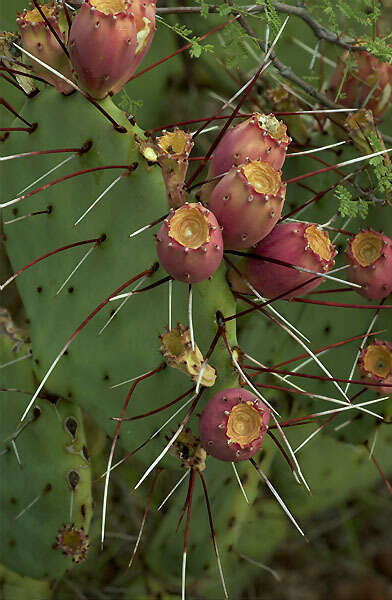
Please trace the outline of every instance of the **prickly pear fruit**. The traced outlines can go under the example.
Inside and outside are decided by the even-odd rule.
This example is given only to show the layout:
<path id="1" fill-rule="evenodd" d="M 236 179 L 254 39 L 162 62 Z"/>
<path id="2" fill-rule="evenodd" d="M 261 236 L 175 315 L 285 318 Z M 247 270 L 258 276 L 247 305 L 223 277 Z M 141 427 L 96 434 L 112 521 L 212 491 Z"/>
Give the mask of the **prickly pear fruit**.
<path id="1" fill-rule="evenodd" d="M 243 164 L 247 158 L 254 160 L 261 160 L 267 162 L 275 169 L 279 170 L 284 162 L 287 148 L 291 140 L 286 134 L 287 128 L 283 122 L 277 120 L 273 114 L 268 115 L 255 113 L 250 118 L 229 130 L 223 138 L 214 154 L 210 164 L 209 177 L 213 177 L 226 172 L 233 166 L 237 166 Z"/>
<path id="2" fill-rule="evenodd" d="M 317 224 L 299 223 L 283 223 L 276 226 L 271 233 L 258 244 L 255 250 L 255 254 L 278 260 L 319 272 L 328 272 L 334 264 L 335 249 L 326 232 L 318 228 Z M 287 298 L 304 295 L 322 283 L 322 278 L 306 283 L 313 275 L 284 266 L 265 261 L 252 258 L 246 258 L 239 264 L 238 268 L 248 282 L 252 284 L 261 295 L 268 298 L 279 296 Z M 245 283 L 234 270 L 230 270 L 228 274 L 229 282 L 234 290 L 244 293 L 251 292 Z M 302 283 L 304 286 L 294 291 L 288 291 Z"/>
<path id="3" fill-rule="evenodd" d="M 157 235 L 157 251 L 160 263 L 174 279 L 189 283 L 197 283 L 209 278 L 217 269 L 222 261 L 223 253 L 223 247 L 222 234 L 218 223 L 213 213 L 198 203 L 191 203 L 183 206 L 175 211 L 173 210 L 160 229 Z"/>
<path id="4" fill-rule="evenodd" d="M 257 243 L 269 234 L 280 218 L 286 191 L 286 185 L 281 182 L 281 174 L 267 163 L 259 161 L 249 161 L 237 168 L 233 167 L 228 174 L 224 176 L 214 188 L 208 205 L 222 227 L 223 237 L 225 247 L 237 249 L 245 249 Z"/>
<path id="5" fill-rule="evenodd" d="M 358 365 L 364 385 L 368 382 L 392 385 L 392 344 L 387 341 L 382 341 L 377 339 L 363 349 L 359 358 Z M 380 395 L 392 395 L 392 387 L 385 386 L 381 386 L 376 389 Z M 374 392 L 374 386 L 370 387 Z"/>
<path id="6" fill-rule="evenodd" d="M 186 174 L 188 167 L 188 157 L 194 145 L 191 134 L 177 128 L 172 132 L 168 132 L 164 131 L 162 136 L 158 137 L 153 141 L 142 141 L 140 144 L 140 150 L 144 157 L 150 162 L 158 162 L 161 168 L 166 188 L 169 206 L 175 209 L 181 207 L 185 202 L 185 196 L 183 188 Z"/>
<path id="7" fill-rule="evenodd" d="M 200 438 L 207 453 L 220 460 L 236 462 L 250 458 L 255 454 L 262 444 L 268 428 L 270 412 L 267 406 L 254 394 L 242 388 L 229 388 L 221 391 L 213 396 L 203 410 L 199 423 Z"/>
<path id="8" fill-rule="evenodd" d="M 388 296 L 392 291 L 392 241 L 389 237 L 382 233 L 381 234 L 371 229 L 362 231 L 350 240 L 346 252 L 346 259 L 350 267 L 347 271 L 347 278 L 354 283 L 360 284 L 362 288 L 356 290 L 359 294 L 368 299 L 375 300 L 380 300 Z"/>
<path id="9" fill-rule="evenodd" d="M 135 21 L 129 0 L 86 0 L 82 5 L 80 11 L 73 20 L 69 36 L 69 50 L 73 66 L 79 82 L 82 88 L 95 98 L 102 99 L 108 95 L 114 88 L 118 91 L 119 84 L 125 77 L 129 79 L 129 71 L 134 62 L 137 46 L 137 37 Z"/>
<path id="10" fill-rule="evenodd" d="M 203 361 L 203 356 L 196 344 L 192 347 L 190 330 L 179 323 L 176 327 L 166 331 L 163 335 L 160 335 L 161 344 L 161 351 L 168 365 L 181 371 L 190 376 L 192 380 L 196 382 L 199 376 Z M 204 387 L 210 387 L 214 385 L 216 378 L 216 373 L 214 368 L 207 364 L 204 367 L 200 382 Z"/>
<path id="11" fill-rule="evenodd" d="M 378 61 L 375 56 L 365 51 L 352 53 L 345 52 L 340 59 L 336 67 L 332 76 L 328 92 L 330 98 L 350 108 L 359 106 L 371 110 L 376 121 L 381 120 L 390 103 L 392 96 L 392 65 L 388 63 Z M 354 69 L 348 69 L 346 64 L 349 58 L 354 58 L 356 64 Z"/>
<path id="12" fill-rule="evenodd" d="M 31 10 L 25 10 L 18 17 L 17 21 L 21 34 L 21 41 L 22 45 L 26 50 L 46 64 L 52 67 L 66 77 L 72 80 L 72 68 L 67 56 L 56 38 L 53 34 L 38 10 L 35 8 Z M 56 32 L 61 40 L 66 44 L 68 27 L 64 12 L 65 11 L 53 2 L 41 6 L 42 11 L 50 24 Z M 50 84 L 54 85 L 57 90 L 64 94 L 68 94 L 72 92 L 74 88 L 35 61 L 31 61 L 32 70 Z"/>
<path id="13" fill-rule="evenodd" d="M 156 3 L 152 0 L 133 0 L 131 4 L 131 9 L 135 20 L 137 43 L 134 58 L 132 63 L 129 67 L 127 71 L 118 83 L 113 86 L 113 91 L 115 95 L 129 79 L 142 61 L 149 49 L 156 29 L 155 21 L 156 7 Z"/>

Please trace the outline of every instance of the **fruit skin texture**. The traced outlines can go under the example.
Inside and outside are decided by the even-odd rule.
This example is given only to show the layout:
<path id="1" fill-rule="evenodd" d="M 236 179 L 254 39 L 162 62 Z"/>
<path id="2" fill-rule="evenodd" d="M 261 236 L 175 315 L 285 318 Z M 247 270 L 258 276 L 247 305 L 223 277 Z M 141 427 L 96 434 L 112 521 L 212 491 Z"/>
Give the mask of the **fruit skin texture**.
<path id="1" fill-rule="evenodd" d="M 72 80 L 72 67 L 64 51 L 36 9 L 30 11 L 26 10 L 18 17 L 17 21 L 21 34 L 21 41 L 23 48 L 68 78 Z M 63 9 L 56 7 L 53 2 L 42 6 L 46 16 L 51 25 L 65 45 L 67 41 L 67 24 Z M 68 94 L 72 92 L 74 88 L 31 59 L 32 70 L 50 84 L 54 85 L 57 91 L 64 94 Z"/>
<path id="2" fill-rule="evenodd" d="M 94 8 L 89 0 L 81 6 L 80 11 L 73 20 L 69 37 L 69 50 L 73 66 L 80 86 L 92 96 L 97 99 L 103 99 L 121 82 L 133 64 L 137 45 L 137 38 L 135 20 L 131 12 L 130 5 L 127 5 L 126 10 L 116 14 L 106 14 Z"/>
<path id="3" fill-rule="evenodd" d="M 346 260 L 350 267 L 347 271 L 347 278 L 352 282 L 364 286 L 362 289 L 356 288 L 356 291 L 362 296 L 370 300 L 380 300 L 387 297 L 392 291 L 392 241 L 389 237 L 382 233 L 370 229 L 359 233 L 354 238 L 350 239 L 346 252 Z M 375 249 L 374 259 L 372 262 L 366 261 L 365 254 L 370 257 L 371 246 L 376 247 L 380 250 Z M 365 262 L 370 263 L 366 267 Z"/>
<path id="4" fill-rule="evenodd" d="M 265 165 L 268 171 L 267 175 L 277 176 L 278 180 L 276 193 L 267 194 L 258 192 L 249 181 L 244 170 L 245 165 L 238 167 L 233 167 L 228 174 L 221 179 L 212 192 L 208 205 L 222 227 L 223 239 L 226 248 L 241 249 L 249 248 L 267 236 L 280 218 L 285 198 L 286 185 L 280 181 L 280 173 L 274 170 L 266 163 L 251 161 L 249 165 L 258 164 Z"/>
<path id="5" fill-rule="evenodd" d="M 311 225 L 304 223 L 283 223 L 276 226 L 270 234 L 259 243 L 254 251 L 255 254 L 283 261 L 319 272 L 328 272 L 334 264 L 335 248 L 329 241 L 328 233 L 317 229 L 315 225 Z M 322 277 L 307 284 L 305 282 L 315 277 L 310 274 L 269 262 L 250 258 L 244 258 L 237 267 L 243 275 L 263 297 L 270 298 L 283 294 L 281 298 L 290 298 L 304 295 L 322 283 Z M 230 270 L 228 274 L 229 282 L 234 290 L 243 293 L 250 293 L 249 289 L 234 270 Z M 316 241 L 321 241 L 323 249 L 328 249 L 325 259 L 313 250 L 307 238 L 309 227 L 312 234 L 316 234 Z M 301 284 L 304 286 L 286 295 L 283 293 Z"/>
<path id="6" fill-rule="evenodd" d="M 344 77 L 346 66 L 346 62 L 349 56 L 349 52 L 345 52 L 340 59 L 332 76 L 328 93 L 330 98 L 334 100 L 341 84 L 342 78 L 344 81 L 338 100 L 342 105 L 349 107 L 362 106 L 371 91 L 374 88 L 370 98 L 366 104 L 366 108 L 372 111 L 375 120 L 380 121 L 388 107 L 392 96 L 392 65 L 387 63 L 379 62 L 376 57 L 365 51 L 352 53 L 356 63 L 356 67 L 354 71 L 348 70 L 345 78 Z"/>
<path id="7" fill-rule="evenodd" d="M 217 269 L 222 261 L 223 253 L 223 244 L 221 231 L 214 214 L 199 203 L 186 204 L 176 211 L 172 211 L 161 227 L 157 235 L 157 250 L 159 261 L 169 274 L 176 280 L 191 283 L 197 283 L 208 279 Z M 180 215 L 186 220 L 180 225 L 182 232 L 187 227 L 188 215 L 192 219 L 192 212 L 202 221 L 206 231 L 206 235 L 197 248 L 188 247 L 176 240 L 173 236 L 173 218 Z"/>
<path id="8" fill-rule="evenodd" d="M 115 95 L 130 78 L 144 58 L 150 47 L 156 28 L 156 3 L 150 0 L 133 0 L 131 3 L 131 9 L 135 19 L 136 33 L 137 41 L 134 58 L 132 62 L 124 75 L 117 84 L 115 84 L 112 91 Z"/>
<path id="9" fill-rule="evenodd" d="M 364 385 L 368 382 L 383 384 L 389 385 L 377 387 L 377 393 L 381 396 L 385 396 L 392 395 L 392 387 L 387 387 L 392 384 L 392 345 L 389 341 L 375 340 L 363 349 L 358 361 L 358 366 Z M 376 389 L 372 386 L 368 386 L 372 392 Z"/>
<path id="10" fill-rule="evenodd" d="M 242 388 L 229 388 L 221 391 L 213 396 L 205 407 L 199 421 L 199 430 L 202 443 L 208 454 L 220 460 L 235 462 L 241 461 L 252 457 L 262 445 L 269 424 L 270 412 L 267 406 L 254 394 Z M 257 436 L 248 443 L 241 445 L 235 442 L 228 444 L 230 438 L 228 434 L 230 426 L 228 427 L 233 408 L 242 405 L 253 408 L 254 415 L 258 412 L 260 425 Z"/>

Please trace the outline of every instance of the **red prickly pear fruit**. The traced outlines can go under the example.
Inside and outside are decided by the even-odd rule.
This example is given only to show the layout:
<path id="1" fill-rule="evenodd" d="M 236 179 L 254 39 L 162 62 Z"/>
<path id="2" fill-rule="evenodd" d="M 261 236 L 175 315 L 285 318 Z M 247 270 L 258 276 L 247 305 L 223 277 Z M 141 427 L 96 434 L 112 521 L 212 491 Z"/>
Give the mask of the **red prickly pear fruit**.
<path id="1" fill-rule="evenodd" d="M 228 388 L 217 393 L 209 401 L 202 412 L 199 422 L 199 430 L 201 441 L 208 454 L 220 460 L 235 462 L 241 461 L 254 456 L 262 444 L 268 428 L 270 412 L 267 406 L 254 394 L 242 388 Z"/>
<path id="2" fill-rule="evenodd" d="M 67 78 L 72 80 L 72 68 L 70 62 L 63 49 L 38 10 L 35 8 L 31 10 L 24 10 L 23 13 L 18 15 L 17 23 L 21 33 L 21 41 L 23 48 L 49 66 L 50 66 Z M 41 6 L 42 11 L 50 24 L 56 32 L 61 40 L 66 44 L 68 27 L 65 15 L 64 10 L 58 6 L 53 1 L 49 3 Z M 32 70 L 43 79 L 54 86 L 60 93 L 67 94 L 71 93 L 75 89 L 63 80 L 55 75 L 35 61 L 31 60 Z"/>
<path id="3" fill-rule="evenodd" d="M 212 212 L 205 208 L 199 203 L 186 204 L 175 211 L 171 210 L 169 217 L 165 220 L 157 235 L 157 251 L 160 262 L 167 272 L 176 280 L 191 283 L 196 283 L 208 279 L 217 269 L 222 261 L 223 253 L 223 245 L 222 234 L 218 223 Z"/>
<path id="4" fill-rule="evenodd" d="M 233 167 L 228 174 L 223 177 L 215 187 L 211 195 L 208 206 L 213 212 L 222 228 L 224 244 L 226 248 L 245 249 L 257 243 L 269 234 L 280 218 L 285 198 L 286 184 L 281 182 L 281 173 L 265 162 L 257 161 L 250 161 L 239 167 Z"/>
<path id="5" fill-rule="evenodd" d="M 131 0 L 131 8 L 135 21 L 137 42 L 135 52 L 134 59 L 127 71 L 118 83 L 113 86 L 112 92 L 115 94 L 120 91 L 123 86 L 130 78 L 142 61 L 149 49 L 156 29 L 156 3 L 151 0 Z"/>
<path id="6" fill-rule="evenodd" d="M 387 385 L 376 388 L 379 395 L 392 395 L 392 387 L 387 387 L 392 384 L 392 344 L 387 341 L 382 341 L 377 339 L 363 349 L 360 355 L 358 363 L 358 367 L 361 374 L 361 378 L 365 386 L 367 382 L 382 384 L 387 384 Z M 374 392 L 375 386 L 369 386 L 370 389 Z"/>
<path id="7" fill-rule="evenodd" d="M 361 289 L 356 289 L 357 292 L 364 297 L 371 300 L 380 300 L 387 297 L 392 291 L 392 241 L 389 237 L 382 233 L 369 229 L 370 230 L 362 231 L 350 240 L 346 252 L 346 259 L 350 267 L 347 271 L 347 277 L 349 281 L 361 285 Z"/>
<path id="8" fill-rule="evenodd" d="M 292 139 L 286 135 L 287 127 L 283 122 L 277 120 L 273 114 L 268 115 L 255 113 L 250 118 L 228 130 L 219 144 L 210 162 L 207 179 L 211 179 L 229 171 L 234 166 L 238 166 L 245 163 L 246 159 L 268 162 L 275 170 L 281 169 L 285 159 L 287 148 Z M 201 200 L 207 204 L 215 182 L 213 182 L 202 187 Z"/>
<path id="9" fill-rule="evenodd" d="M 335 248 L 330 241 L 328 233 L 320 229 L 316 224 L 300 223 L 282 223 L 274 228 L 272 232 L 257 245 L 254 253 L 259 256 L 279 260 L 318 272 L 328 272 L 334 264 Z M 243 276 L 263 297 L 270 298 L 280 296 L 285 299 L 304 295 L 322 283 L 322 277 L 306 284 L 314 275 L 266 261 L 246 257 L 237 267 Z M 250 290 L 235 270 L 231 269 L 228 273 L 228 279 L 234 291 L 250 294 Z M 288 291 L 304 283 L 302 287 L 294 291 Z"/>
<path id="10" fill-rule="evenodd" d="M 86 0 L 82 5 L 80 11 L 73 20 L 69 37 L 69 50 L 74 69 L 81 87 L 93 97 L 97 99 L 103 99 L 115 88 L 128 72 L 134 60 L 137 44 L 137 38 L 135 20 L 128 0 Z"/>
<path id="11" fill-rule="evenodd" d="M 365 51 L 350 53 L 345 51 L 338 62 L 332 76 L 328 92 L 330 98 L 349 108 L 356 107 L 362 107 L 371 110 L 376 121 L 380 121 L 392 100 L 392 64 L 378 61 L 376 57 Z M 355 67 L 347 69 L 347 62 L 349 58 L 355 60 Z"/>
<path id="12" fill-rule="evenodd" d="M 185 204 L 184 182 L 189 163 L 188 158 L 194 144 L 191 134 L 177 128 L 172 132 L 163 131 L 163 135 L 157 138 L 153 141 L 140 141 L 140 151 L 145 158 L 150 162 L 157 162 L 161 166 L 167 194 L 169 206 L 175 209 Z"/>

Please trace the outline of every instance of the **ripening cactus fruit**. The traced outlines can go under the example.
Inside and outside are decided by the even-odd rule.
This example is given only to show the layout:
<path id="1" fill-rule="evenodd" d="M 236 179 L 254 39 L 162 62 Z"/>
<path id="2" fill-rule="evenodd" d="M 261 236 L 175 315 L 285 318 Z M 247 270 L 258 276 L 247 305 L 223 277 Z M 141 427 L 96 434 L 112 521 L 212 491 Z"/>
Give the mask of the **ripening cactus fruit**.
<path id="1" fill-rule="evenodd" d="M 387 341 L 375 339 L 372 343 L 370 343 L 362 351 L 358 363 L 358 367 L 365 386 L 368 382 L 380 384 L 376 391 L 381 395 L 390 395 L 392 392 L 392 387 L 387 387 L 392 384 L 392 344 Z"/>
<path id="2" fill-rule="evenodd" d="M 211 398 L 205 407 L 200 418 L 199 425 L 200 438 L 207 453 L 219 460 L 235 462 L 242 461 L 255 455 L 261 446 L 267 431 L 270 417 L 270 410 L 256 395 L 242 388 L 230 388 L 219 392 Z"/>
<path id="3" fill-rule="evenodd" d="M 285 198 L 286 186 L 281 180 L 281 172 L 277 171 L 266 162 L 258 161 L 247 161 L 242 166 L 232 168 L 219 182 L 215 187 L 208 203 L 209 209 L 213 212 L 222 228 L 223 240 L 226 248 L 241 249 L 249 248 L 267 236 L 272 230 L 280 218 Z"/>
<path id="4" fill-rule="evenodd" d="M 165 270 L 176 280 L 188 283 L 197 283 L 208 279 L 217 269 L 222 261 L 223 251 L 222 233 L 214 214 L 199 203 L 190 203 L 180 207 L 176 211 L 172 210 L 158 232 L 156 240 L 158 257 Z"/>
<path id="5" fill-rule="evenodd" d="M 347 262 L 350 267 L 347 272 L 349 280 L 362 286 L 358 291 L 362 296 L 371 300 L 381 300 L 387 297 L 392 291 L 392 240 L 384 234 L 371 230 L 363 230 L 350 239 L 348 245 L 346 252 L 346 258 Z"/>
<path id="6" fill-rule="evenodd" d="M 287 298 L 303 295 L 321 284 L 322 279 L 312 277 L 311 273 L 327 273 L 333 266 L 336 252 L 327 232 L 318 228 L 317 224 L 299 223 L 282 223 L 274 228 L 272 232 L 257 245 L 253 253 L 255 257 L 245 258 L 238 266 L 240 273 L 232 268 L 229 272 L 228 278 L 233 290 L 249 294 L 251 291 L 244 280 L 248 281 L 261 295 L 267 298 L 272 298 L 276 297 Z M 287 265 L 295 266 L 305 269 L 305 272 L 291 267 Z"/>

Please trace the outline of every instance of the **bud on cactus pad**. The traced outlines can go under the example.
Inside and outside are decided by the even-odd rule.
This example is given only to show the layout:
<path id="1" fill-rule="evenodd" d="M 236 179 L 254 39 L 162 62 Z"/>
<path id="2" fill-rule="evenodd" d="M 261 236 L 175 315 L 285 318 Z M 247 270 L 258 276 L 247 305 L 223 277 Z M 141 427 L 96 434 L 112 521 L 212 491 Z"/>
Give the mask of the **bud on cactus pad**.
<path id="1" fill-rule="evenodd" d="M 58 548 L 63 551 L 63 554 L 71 557 L 74 562 L 78 563 L 86 559 L 89 546 L 88 535 L 85 534 L 83 526 L 78 530 L 74 525 L 68 526 L 64 525 L 63 529 L 60 529 L 56 539 Z"/>
<path id="2" fill-rule="evenodd" d="M 140 144 L 140 150 L 143 156 L 150 162 L 158 162 L 161 167 L 166 189 L 169 206 L 172 208 L 178 208 L 185 203 L 185 197 L 183 189 L 185 177 L 188 167 L 188 158 L 194 144 L 192 140 L 192 135 L 176 128 L 174 132 L 166 132 L 154 141 L 142 141 Z"/>
<path id="3" fill-rule="evenodd" d="M 349 280 L 363 286 L 362 289 L 355 289 L 358 293 L 368 299 L 376 300 L 380 300 L 388 296 L 392 291 L 392 241 L 389 237 L 382 233 L 370 229 L 359 233 L 349 241 L 348 247 L 346 251 L 346 259 L 350 267 L 347 271 L 347 276 Z"/>
<path id="4" fill-rule="evenodd" d="M 202 447 L 200 439 L 195 437 L 188 427 L 179 435 L 169 452 L 173 456 L 181 460 L 181 466 L 184 468 L 191 468 L 199 470 L 200 472 L 204 471 L 206 464 L 206 450 Z"/>
<path id="5" fill-rule="evenodd" d="M 390 103 L 392 96 L 392 65 L 385 62 L 378 61 L 376 57 L 366 51 L 353 53 L 345 52 L 339 61 L 332 76 L 329 91 L 330 98 L 348 107 L 361 106 L 363 108 L 366 101 L 366 108 L 372 111 L 376 121 L 380 120 L 387 109 Z M 348 69 L 346 64 L 348 60 L 355 60 L 355 65 L 354 69 Z M 337 98 L 338 90 L 340 92 Z"/>
<path id="6" fill-rule="evenodd" d="M 228 174 L 223 177 L 215 187 L 211 195 L 209 205 L 223 229 L 223 239 L 226 247 L 237 249 L 248 248 L 261 240 L 270 233 L 280 217 L 286 193 L 286 185 L 281 182 L 281 174 L 267 163 L 259 161 L 249 161 L 237 168 L 233 167 Z"/>
<path id="7" fill-rule="evenodd" d="M 199 203 L 191 203 L 183 206 L 175 211 L 173 210 L 160 229 L 157 235 L 157 251 L 160 263 L 174 279 L 189 283 L 196 283 L 209 278 L 217 269 L 222 261 L 223 253 L 223 245 L 222 234 L 218 223 L 212 212 L 205 208 Z"/>
<path id="8" fill-rule="evenodd" d="M 192 348 L 190 330 L 179 323 L 176 328 L 170 330 L 159 336 L 162 344 L 161 351 L 168 365 L 181 371 L 190 376 L 193 381 L 197 382 L 203 361 L 203 355 L 195 343 L 193 351 Z M 204 387 L 210 387 L 214 385 L 216 378 L 216 373 L 214 368 L 206 363 L 200 382 Z"/>
<path id="9" fill-rule="evenodd" d="M 367 382 L 392 385 L 392 344 L 386 341 L 376 340 L 362 350 L 358 363 L 359 369 L 361 373 L 364 384 Z M 380 386 L 377 390 L 380 395 L 392 395 L 392 387 Z M 371 389 L 374 390 L 373 385 Z"/>
<path id="10" fill-rule="evenodd" d="M 255 250 L 255 254 L 282 261 L 318 272 L 328 272 L 334 264 L 335 249 L 329 238 L 328 233 L 320 229 L 316 224 L 298 223 L 282 223 L 274 228 L 272 232 L 258 244 Z M 246 258 L 239 263 L 238 269 L 249 283 L 264 297 L 271 298 L 278 296 L 288 298 L 304 295 L 324 281 L 320 278 L 306 284 L 311 279 L 313 275 L 284 266 L 252 258 Z M 244 293 L 250 293 L 249 289 L 241 278 L 234 270 L 230 270 L 228 274 L 229 282 L 234 290 Z M 302 283 L 305 285 L 298 289 L 285 295 L 284 294 Z"/>
<path id="11" fill-rule="evenodd" d="M 88 0 L 83 3 L 79 12 L 73 20 L 70 32 L 70 41 L 69 46 L 72 63 L 80 84 L 93 98 L 102 99 L 119 84 L 125 77 L 129 78 L 129 71 L 134 62 L 137 45 L 137 37 L 135 21 L 130 4 L 127 0 Z"/>
<path id="12" fill-rule="evenodd" d="M 230 388 L 221 391 L 214 395 L 205 407 L 199 420 L 199 430 L 202 443 L 208 454 L 220 460 L 236 462 L 251 458 L 261 446 L 268 428 L 270 412 L 267 406 L 254 394 L 242 388 Z"/>
<path id="13" fill-rule="evenodd" d="M 287 128 L 283 122 L 277 120 L 273 114 L 268 115 L 255 113 L 251 117 L 228 131 L 221 141 L 214 154 L 210 164 L 209 177 L 213 177 L 229 171 L 232 166 L 238 166 L 244 163 L 246 159 L 267 161 L 273 168 L 279 170 L 284 162 L 287 148 L 291 140 L 286 134 Z"/>
<path id="14" fill-rule="evenodd" d="M 24 10 L 22 14 L 17 18 L 17 23 L 21 32 L 21 43 L 26 50 L 46 64 L 52 67 L 66 77 L 72 80 L 72 70 L 71 65 L 63 49 L 49 28 L 39 11 L 36 8 L 32 10 Z M 65 45 L 67 41 L 67 32 L 68 28 L 63 9 L 52 2 L 46 5 L 42 5 L 42 11 L 50 24 L 56 32 Z M 32 59 L 32 70 L 46 81 L 54 86 L 61 93 L 68 94 L 72 92 L 74 88 Z"/>

